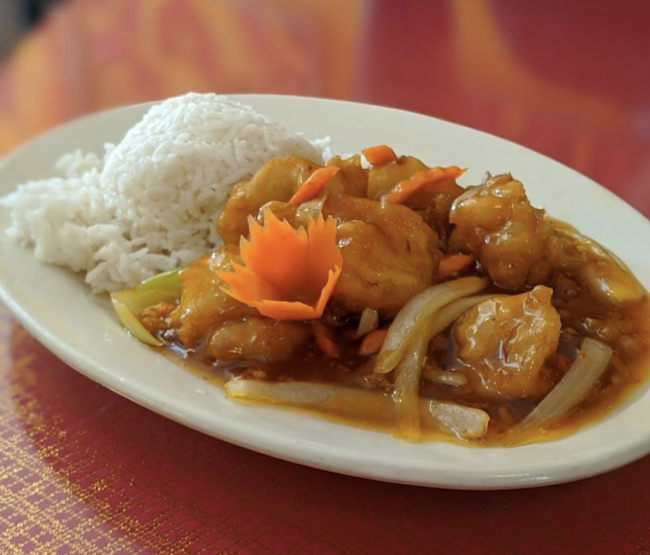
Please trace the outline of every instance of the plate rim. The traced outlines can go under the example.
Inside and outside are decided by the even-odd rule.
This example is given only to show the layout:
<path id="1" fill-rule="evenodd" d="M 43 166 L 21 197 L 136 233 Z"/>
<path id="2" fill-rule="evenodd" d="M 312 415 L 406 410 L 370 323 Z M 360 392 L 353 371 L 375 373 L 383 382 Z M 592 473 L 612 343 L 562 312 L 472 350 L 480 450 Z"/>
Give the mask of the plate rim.
<path id="1" fill-rule="evenodd" d="M 214 429 L 195 419 L 190 420 L 139 391 L 125 390 L 123 380 L 102 368 L 89 370 L 86 359 L 79 352 L 57 339 L 46 326 L 20 304 L 6 287 L 3 271 L 0 266 L 0 299 L 25 329 L 56 356 L 87 377 L 125 397 L 163 416 L 211 436 L 267 455 L 312 467 L 348 475 L 396 483 L 454 489 L 488 490 L 501 489 L 514 489 L 562 483 L 586 478 L 621 467 L 650 453 L 650 427 L 645 431 L 643 446 L 638 441 L 625 444 L 625 448 L 615 453 L 603 453 L 598 465 L 589 467 L 569 463 L 563 468 L 554 468 L 551 474 L 522 472 L 503 475 L 466 472 L 457 473 L 449 472 L 446 476 L 435 478 L 410 467 L 408 476 L 401 472 L 396 473 L 390 463 L 379 461 L 370 469 L 355 471 L 349 464 L 355 461 L 347 453 L 338 453 L 335 448 L 324 459 L 318 446 L 302 445 L 288 453 L 277 450 L 290 442 L 271 444 L 259 443 L 259 435 L 249 429 L 234 435 L 221 429 L 216 434 Z M 630 217 L 643 220 L 650 238 L 650 223 L 641 213 L 608 190 L 572 169 L 546 156 L 495 135 L 420 113 L 382 106 L 342 100 L 284 95 L 230 94 L 225 96 L 246 104 L 266 101 L 293 104 L 319 104 L 391 113 L 396 117 L 416 117 L 445 126 L 451 126 L 490 141 L 499 141 L 517 149 L 522 149 L 530 154 L 585 180 Z M 8 193 L 2 179 L 7 170 L 15 160 L 28 155 L 35 143 L 46 142 L 67 129 L 91 124 L 102 118 L 130 113 L 143 115 L 150 106 L 162 101 L 135 104 L 92 113 L 61 124 L 38 135 L 0 159 L 0 195 Z M 492 454 L 495 450 L 502 453 L 513 448 L 459 447 L 462 449 Z M 367 437 L 368 432 L 360 431 L 360 436 Z M 264 411 L 277 409 L 253 407 Z M 163 359 L 159 353 L 148 352 Z M 342 426 L 327 422 L 327 426 Z M 314 417 L 300 415 L 300 419 Z M 5 252 L 0 251 L 0 262 Z M 5 236 L 3 226 L 0 232 Z"/>

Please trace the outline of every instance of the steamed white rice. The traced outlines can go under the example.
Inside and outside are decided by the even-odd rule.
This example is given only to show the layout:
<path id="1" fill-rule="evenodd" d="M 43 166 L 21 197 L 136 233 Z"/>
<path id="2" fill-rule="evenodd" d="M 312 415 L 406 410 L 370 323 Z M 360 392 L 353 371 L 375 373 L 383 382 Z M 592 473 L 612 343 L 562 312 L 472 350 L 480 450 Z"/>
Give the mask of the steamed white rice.
<path id="1" fill-rule="evenodd" d="M 309 140 L 301 134 L 290 131 L 248 107 L 218 95 L 193 93 L 170 99 L 151 108 L 142 121 L 133 127 L 118 145 L 106 145 L 103 156 L 77 151 L 61 158 L 55 169 L 61 176 L 25 183 L 0 201 L 11 209 L 11 225 L 6 232 L 24 244 L 34 247 L 35 256 L 44 262 L 66 266 L 76 272 L 85 272 L 87 282 L 95 293 L 133 287 L 152 275 L 186 265 L 212 248 L 217 240 L 215 224 L 233 184 L 250 176 L 265 162 L 274 157 L 295 154 L 321 163 L 324 156 L 323 143 Z"/>

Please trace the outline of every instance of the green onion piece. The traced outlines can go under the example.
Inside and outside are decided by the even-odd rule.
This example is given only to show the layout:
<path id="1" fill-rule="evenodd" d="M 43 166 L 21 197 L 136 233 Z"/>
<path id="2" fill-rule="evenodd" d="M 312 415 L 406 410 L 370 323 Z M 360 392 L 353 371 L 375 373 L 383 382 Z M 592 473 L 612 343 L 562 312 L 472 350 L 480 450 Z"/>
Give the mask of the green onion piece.
<path id="1" fill-rule="evenodd" d="M 162 302 L 176 302 L 181 296 L 180 270 L 173 270 L 152 277 L 132 289 L 111 293 L 111 300 L 114 308 L 123 325 L 138 340 L 146 344 L 160 347 L 163 343 L 155 337 L 142 325 L 137 316 L 140 312 L 149 307 Z"/>

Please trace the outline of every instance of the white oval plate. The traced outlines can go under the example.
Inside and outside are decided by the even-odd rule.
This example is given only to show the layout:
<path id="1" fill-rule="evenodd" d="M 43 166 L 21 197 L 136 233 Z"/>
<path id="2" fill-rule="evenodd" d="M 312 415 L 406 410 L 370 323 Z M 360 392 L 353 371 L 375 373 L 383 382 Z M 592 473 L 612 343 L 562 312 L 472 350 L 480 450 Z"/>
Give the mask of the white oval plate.
<path id="1" fill-rule="evenodd" d="M 223 393 L 132 339 L 121 327 L 106 297 L 94 297 L 79 277 L 64 270 L 38 263 L 29 251 L 15 245 L 4 233 L 9 219 L 4 207 L 0 214 L 0 297 L 21 323 L 54 354 L 90 378 L 148 408 L 185 425 L 228 442 L 286 460 L 339 473 L 399 483 L 463 489 L 507 489 L 560 483 L 592 476 L 621 466 L 650 453 L 650 391 L 645 387 L 630 402 L 604 420 L 566 438 L 548 443 L 512 448 L 475 448 L 442 443 L 407 444 L 383 434 L 348 427 L 279 409 L 245 405 L 225 399 Z M 545 207 L 552 216 L 567 221 L 620 256 L 650 290 L 650 222 L 614 195 L 576 172 L 528 149 L 477 131 L 413 113 L 355 103 L 296 97 L 243 95 L 234 97 L 313 139 L 329 135 L 339 152 L 358 152 L 369 145 L 388 143 L 401 153 L 414 155 L 433 165 L 457 165 L 470 168 L 462 182 L 477 183 L 485 172 L 510 172 L 524 182 L 533 204 Z M 89 116 L 53 130 L 24 146 L 0 165 L 0 195 L 12 191 L 19 182 L 51 175 L 54 162 L 62 154 L 80 148 L 101 153 L 104 142 L 117 142 L 143 115 L 150 105 L 138 105 Z"/>

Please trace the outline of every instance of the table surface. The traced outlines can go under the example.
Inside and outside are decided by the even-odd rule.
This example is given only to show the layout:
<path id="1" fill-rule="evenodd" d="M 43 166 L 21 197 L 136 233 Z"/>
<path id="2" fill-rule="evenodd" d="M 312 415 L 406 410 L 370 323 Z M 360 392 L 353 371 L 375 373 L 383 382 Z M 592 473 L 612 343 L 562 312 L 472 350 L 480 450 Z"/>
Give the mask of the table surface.
<path id="1" fill-rule="evenodd" d="M 516 0 L 431 1 L 359 0 L 73 0 L 59 4 L 0 64 L 0 154 L 4 154 L 45 129 L 89 112 L 194 91 L 277 93 L 348 99 L 412 110 L 477 128 L 528 146 L 575 169 L 611 189 L 648 218 L 650 209 L 650 4 L 644 0 L 520 2 Z M 220 554 L 437 553 L 442 554 L 535 553 L 650 554 L 650 457 L 599 477 L 559 486 L 506 492 L 453 491 L 396 485 L 338 475 L 277 460 L 204 436 L 157 415 L 88 380 L 54 357 L 22 328 L 5 308 L 0 309 L 0 553 L 85 554 Z"/>

